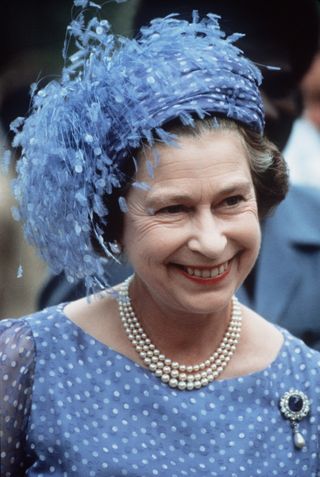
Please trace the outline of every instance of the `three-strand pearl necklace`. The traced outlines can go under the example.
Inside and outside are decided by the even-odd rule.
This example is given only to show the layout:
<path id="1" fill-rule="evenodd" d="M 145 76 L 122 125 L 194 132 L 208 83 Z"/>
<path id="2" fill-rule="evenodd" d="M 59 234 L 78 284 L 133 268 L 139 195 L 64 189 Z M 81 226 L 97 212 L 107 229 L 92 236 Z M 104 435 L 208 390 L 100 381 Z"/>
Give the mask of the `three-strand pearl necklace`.
<path id="1" fill-rule="evenodd" d="M 198 389 L 207 385 L 218 377 L 225 368 L 234 354 L 239 341 L 242 317 L 240 305 L 236 297 L 232 297 L 232 309 L 231 318 L 228 327 L 218 348 L 212 354 L 209 358 L 202 362 L 194 365 L 189 365 L 181 364 L 168 358 L 157 349 L 145 332 L 141 324 L 135 314 L 132 307 L 129 295 L 129 284 L 132 277 L 129 277 L 122 285 L 119 291 L 118 303 L 120 316 L 123 326 L 128 338 L 144 363 L 154 375 L 160 378 L 162 382 L 167 383 L 170 387 L 182 390 L 189 390 Z"/>

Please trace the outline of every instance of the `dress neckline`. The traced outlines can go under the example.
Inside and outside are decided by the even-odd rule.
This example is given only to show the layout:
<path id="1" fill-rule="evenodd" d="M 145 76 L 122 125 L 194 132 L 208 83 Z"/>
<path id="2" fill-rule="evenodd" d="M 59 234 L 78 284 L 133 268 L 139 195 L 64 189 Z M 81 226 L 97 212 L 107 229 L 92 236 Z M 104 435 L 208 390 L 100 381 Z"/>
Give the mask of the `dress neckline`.
<path id="1" fill-rule="evenodd" d="M 135 367 L 139 372 L 143 373 L 149 377 L 153 377 L 160 384 L 169 387 L 163 383 L 148 370 L 148 369 L 119 351 L 104 343 L 86 331 L 65 314 L 64 309 L 70 302 L 63 302 L 58 305 L 47 308 L 45 311 L 49 311 L 55 308 L 67 324 L 76 330 L 84 338 L 97 346 L 105 353 L 112 354 L 116 359 L 120 359 Z M 242 382 L 247 379 L 260 379 L 266 372 L 268 373 L 277 366 L 288 343 L 290 336 L 289 332 L 285 329 L 276 324 L 272 324 L 282 334 L 283 340 L 277 354 L 273 360 L 265 367 L 263 369 L 246 374 L 229 378 L 222 379 L 218 379 L 209 384 L 207 388 L 208 388 L 215 383 L 223 384 L 221 383 L 231 384 L 234 382 Z M 193 391 L 188 391 L 188 393 L 199 391 L 198 389 Z"/>

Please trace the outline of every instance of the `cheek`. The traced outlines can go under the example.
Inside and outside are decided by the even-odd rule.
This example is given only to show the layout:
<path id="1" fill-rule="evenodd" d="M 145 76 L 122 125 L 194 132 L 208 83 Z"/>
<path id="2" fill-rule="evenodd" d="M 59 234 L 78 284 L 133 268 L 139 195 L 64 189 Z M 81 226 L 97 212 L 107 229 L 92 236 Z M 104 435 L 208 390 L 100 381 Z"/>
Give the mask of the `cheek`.
<path id="1" fill-rule="evenodd" d="M 252 251 L 253 253 L 257 254 L 259 250 L 261 242 L 261 231 L 257 208 L 256 205 L 252 205 L 252 207 L 248 208 L 246 212 L 240 216 L 237 224 L 235 229 L 237 236 L 237 240 L 240 241 L 245 248 Z"/>
<path id="2" fill-rule="evenodd" d="M 173 248 L 173 243 L 177 242 L 177 235 L 171 227 L 161 224 L 152 217 L 145 217 L 130 216 L 128 213 L 124 221 L 123 245 L 129 260 L 139 256 L 146 258 L 155 257 L 153 258 L 160 257 L 168 253 L 168 249 Z"/>
<path id="3" fill-rule="evenodd" d="M 256 213 L 251 213 L 247 218 L 245 225 L 244 238 L 246 244 L 248 248 L 254 255 L 256 259 L 259 252 L 261 242 L 261 232 L 260 223 L 258 217 Z"/>

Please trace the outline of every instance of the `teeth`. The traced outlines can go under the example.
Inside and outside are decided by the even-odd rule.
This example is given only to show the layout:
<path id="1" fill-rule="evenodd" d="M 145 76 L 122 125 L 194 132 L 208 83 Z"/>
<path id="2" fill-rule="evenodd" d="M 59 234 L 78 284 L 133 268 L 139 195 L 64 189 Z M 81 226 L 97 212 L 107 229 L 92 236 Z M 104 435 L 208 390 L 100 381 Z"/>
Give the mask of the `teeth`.
<path id="1" fill-rule="evenodd" d="M 210 269 L 200 269 L 188 267 L 186 267 L 186 270 L 189 275 L 198 277 L 203 278 L 214 278 L 220 275 L 226 271 L 228 264 L 228 262 L 227 262 L 217 267 Z"/>
<path id="2" fill-rule="evenodd" d="M 211 270 L 211 278 L 213 278 L 219 275 L 220 271 L 219 273 L 219 268 L 214 268 L 216 269 Z"/>
<path id="3" fill-rule="evenodd" d="M 211 277 L 211 271 L 209 270 L 203 270 L 201 276 L 205 278 L 207 278 Z"/>

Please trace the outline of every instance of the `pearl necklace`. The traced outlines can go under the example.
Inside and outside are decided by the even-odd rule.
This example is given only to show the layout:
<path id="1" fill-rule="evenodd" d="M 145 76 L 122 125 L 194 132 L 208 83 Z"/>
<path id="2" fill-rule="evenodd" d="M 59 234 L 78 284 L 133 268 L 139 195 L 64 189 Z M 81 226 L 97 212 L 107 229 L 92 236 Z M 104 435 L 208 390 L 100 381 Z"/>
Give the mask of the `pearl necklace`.
<path id="1" fill-rule="evenodd" d="M 232 297 L 232 310 L 230 322 L 222 340 L 219 346 L 208 359 L 198 364 L 192 365 L 181 364 L 168 358 L 157 349 L 145 332 L 134 312 L 131 303 L 129 295 L 129 284 L 132 277 L 129 277 L 122 285 L 119 291 L 118 303 L 120 316 L 123 326 L 128 338 L 143 361 L 154 375 L 160 378 L 162 382 L 167 383 L 170 387 L 182 390 L 189 390 L 198 389 L 207 385 L 218 377 L 225 368 L 234 354 L 240 337 L 241 325 L 242 317 L 240 305 L 236 297 Z"/>

